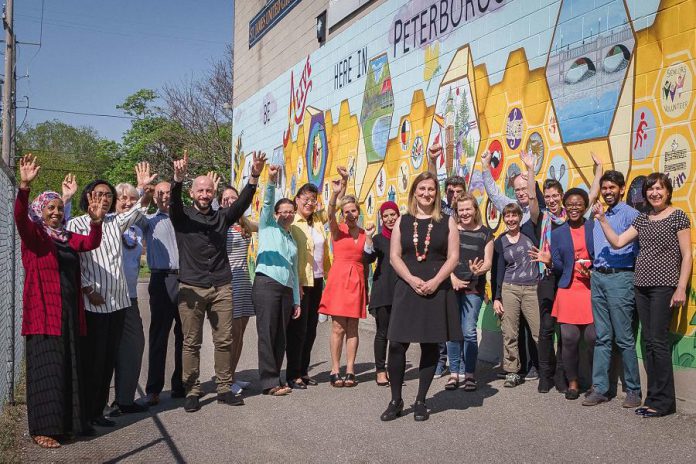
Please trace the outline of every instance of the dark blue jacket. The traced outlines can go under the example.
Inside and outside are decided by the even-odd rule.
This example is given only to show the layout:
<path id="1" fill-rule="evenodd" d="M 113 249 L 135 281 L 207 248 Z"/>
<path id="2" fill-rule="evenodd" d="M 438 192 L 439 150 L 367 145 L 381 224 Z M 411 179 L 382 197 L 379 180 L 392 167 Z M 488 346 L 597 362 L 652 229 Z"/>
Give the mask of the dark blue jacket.
<path id="1" fill-rule="evenodd" d="M 567 288 L 571 285 L 575 262 L 575 253 L 569 224 L 568 221 L 551 232 L 551 250 L 553 266 L 553 271 L 558 275 L 558 288 Z M 585 232 L 585 241 L 591 262 L 594 258 L 594 250 L 593 235 L 594 221 L 590 220 L 586 220 L 583 227 Z"/>
<path id="2" fill-rule="evenodd" d="M 493 263 L 491 273 L 491 288 L 494 300 L 500 300 L 502 297 L 502 286 L 504 278 L 506 265 L 503 253 L 502 237 L 507 234 L 507 231 L 498 237 L 494 242 L 494 250 Z M 535 246 L 539 243 L 538 227 L 537 229 L 530 219 L 520 227 L 520 232 L 529 238 Z"/>

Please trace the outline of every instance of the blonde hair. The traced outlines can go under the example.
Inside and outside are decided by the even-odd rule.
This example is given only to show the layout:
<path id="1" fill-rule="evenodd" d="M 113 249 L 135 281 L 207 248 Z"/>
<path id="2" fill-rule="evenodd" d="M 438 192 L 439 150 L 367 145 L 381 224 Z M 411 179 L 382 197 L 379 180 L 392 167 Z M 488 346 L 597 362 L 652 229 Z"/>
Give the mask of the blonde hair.
<path id="1" fill-rule="evenodd" d="M 433 221 L 439 222 L 442 218 L 441 203 L 441 196 L 437 177 L 427 170 L 418 175 L 413 181 L 410 188 L 408 198 L 408 206 L 407 210 L 410 215 L 416 216 L 417 212 L 417 200 L 415 194 L 417 186 L 422 182 L 428 180 L 432 180 L 435 185 L 435 197 L 432 214 Z"/>
<path id="2" fill-rule="evenodd" d="M 338 199 L 337 205 L 342 214 L 344 206 L 352 203 L 356 205 L 359 214 L 362 214 L 361 210 L 360 205 L 356 197 L 352 195 L 344 195 L 339 201 Z"/>
<path id="3" fill-rule="evenodd" d="M 474 216 L 474 221 L 477 227 L 482 225 L 482 215 L 480 209 L 479 204 L 477 200 L 471 193 L 467 192 L 463 192 L 453 200 L 452 207 L 456 214 L 458 220 L 458 204 L 462 202 L 467 201 L 471 202 L 473 207 L 475 211 Z"/>

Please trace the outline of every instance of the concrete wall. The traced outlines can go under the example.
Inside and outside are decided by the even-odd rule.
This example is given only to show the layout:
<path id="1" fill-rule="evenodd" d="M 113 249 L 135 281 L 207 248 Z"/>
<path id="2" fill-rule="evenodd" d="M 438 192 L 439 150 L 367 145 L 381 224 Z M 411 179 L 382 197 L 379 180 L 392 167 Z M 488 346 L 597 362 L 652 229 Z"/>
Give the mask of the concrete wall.
<path id="1" fill-rule="evenodd" d="M 248 18 L 263 2 L 237 2 L 235 53 L 242 50 L 235 64 L 234 164 L 237 182 L 246 181 L 250 150 L 264 150 L 285 167 L 280 194 L 290 196 L 303 182 L 312 181 L 325 193 L 338 165 L 347 165 L 351 175 L 349 190 L 363 202 L 366 222 L 375 222 L 379 204 L 390 198 L 404 205 L 409 181 L 426 168 L 426 148 L 438 141 L 448 147 L 439 165 L 440 178 L 454 172 L 469 179 L 470 188 L 486 211 L 486 224 L 500 232 L 500 215 L 488 202 L 481 182 L 480 153 L 489 148 L 499 160 L 492 172 L 500 187 L 513 196 L 510 180 L 520 169 L 519 151 L 530 150 L 536 154 L 538 179 L 555 178 L 566 187 L 587 187 L 593 179 L 591 151 L 599 155 L 605 167 L 623 171 L 629 182 L 627 201 L 640 209 L 645 206 L 639 190 L 646 175 L 657 170 L 668 172 L 675 184 L 674 203 L 695 221 L 696 191 L 694 184 L 694 74 L 696 70 L 696 1 L 690 0 L 387 0 L 375 3 L 332 35 L 325 46 L 317 48 L 314 30 L 315 17 L 327 3 L 303 1 L 258 44 L 248 50 Z M 672 327 L 677 388 L 682 408 L 696 405 L 696 293 L 691 289 L 689 307 L 675 313 Z M 496 318 L 486 309 L 480 319 L 484 339 L 498 330 Z M 258 214 L 259 198 L 252 209 Z"/>

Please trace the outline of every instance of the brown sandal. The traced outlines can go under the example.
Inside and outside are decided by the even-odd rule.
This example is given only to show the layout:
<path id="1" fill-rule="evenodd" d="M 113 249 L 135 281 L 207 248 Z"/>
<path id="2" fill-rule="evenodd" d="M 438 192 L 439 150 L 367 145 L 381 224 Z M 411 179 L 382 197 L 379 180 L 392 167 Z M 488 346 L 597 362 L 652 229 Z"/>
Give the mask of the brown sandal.
<path id="1" fill-rule="evenodd" d="M 43 448 L 49 449 L 53 449 L 60 448 L 61 444 L 53 438 L 48 436 L 36 435 L 38 436 L 32 436 L 33 441 L 39 446 Z"/>
<path id="2" fill-rule="evenodd" d="M 263 392 L 265 395 L 274 396 L 284 396 L 288 394 L 290 389 L 289 387 L 284 387 L 279 386 L 266 390 Z"/>

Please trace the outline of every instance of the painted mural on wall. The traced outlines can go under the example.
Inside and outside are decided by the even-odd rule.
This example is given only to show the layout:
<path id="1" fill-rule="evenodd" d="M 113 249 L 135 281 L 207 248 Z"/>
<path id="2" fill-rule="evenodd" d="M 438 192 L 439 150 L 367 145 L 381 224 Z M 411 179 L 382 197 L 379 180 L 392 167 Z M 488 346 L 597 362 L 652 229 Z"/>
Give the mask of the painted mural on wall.
<path id="1" fill-rule="evenodd" d="M 647 174 L 661 169 L 674 181 L 674 204 L 687 212 L 696 226 L 696 191 L 694 170 L 695 112 L 693 78 L 696 68 L 696 2 L 679 0 L 546 0 L 538 3 L 521 0 L 466 1 L 462 0 L 388 0 L 235 108 L 233 167 L 236 181 L 243 184 L 248 176 L 248 153 L 259 148 L 285 164 L 282 193 L 290 197 L 304 182 L 312 182 L 324 193 L 339 164 L 349 167 L 349 191 L 363 203 L 364 222 L 377 222 L 378 205 L 389 199 L 405 205 L 410 180 L 427 168 L 427 147 L 439 142 L 446 150 L 437 165 L 440 180 L 451 174 L 462 175 L 484 209 L 486 224 L 501 232 L 500 214 L 487 199 L 481 178 L 481 152 L 492 151 L 491 173 L 501 189 L 510 190 L 512 177 L 521 170 L 520 151 L 527 150 L 535 154 L 537 179 L 555 178 L 566 188 L 591 185 L 593 172 L 592 151 L 602 158 L 605 168 L 621 170 L 627 177 L 626 201 L 641 211 L 647 207 L 640 190 Z M 674 365 L 696 368 L 696 295 L 692 289 L 689 306 L 674 317 Z M 496 319 L 483 314 L 482 328 L 496 330 Z M 237 115 L 263 114 L 262 121 Z M 257 216 L 260 200 L 254 202 L 253 214 Z"/>

